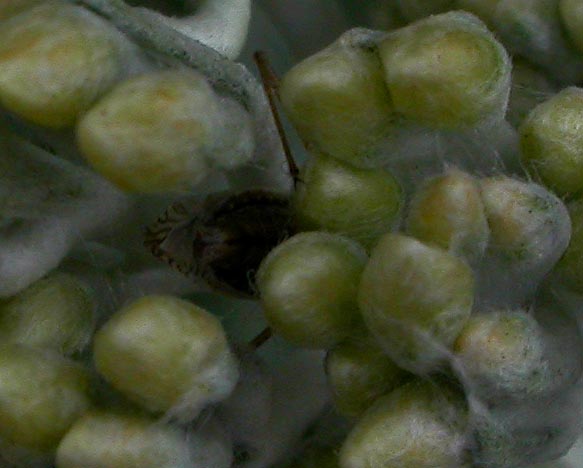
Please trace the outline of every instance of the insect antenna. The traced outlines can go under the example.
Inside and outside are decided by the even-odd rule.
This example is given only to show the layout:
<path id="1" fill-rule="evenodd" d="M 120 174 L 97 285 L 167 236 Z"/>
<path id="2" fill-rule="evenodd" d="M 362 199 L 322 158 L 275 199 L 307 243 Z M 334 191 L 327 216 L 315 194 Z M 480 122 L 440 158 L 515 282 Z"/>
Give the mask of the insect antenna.
<path id="1" fill-rule="evenodd" d="M 288 167 L 289 172 L 293 180 L 294 188 L 296 187 L 299 180 L 299 169 L 293 157 L 288 140 L 283 127 L 277 106 L 277 101 L 279 98 L 278 90 L 279 86 L 279 79 L 273 70 L 270 64 L 266 53 L 262 51 L 258 51 L 254 53 L 254 59 L 261 76 L 262 85 L 269 102 L 270 107 L 284 151 Z"/>

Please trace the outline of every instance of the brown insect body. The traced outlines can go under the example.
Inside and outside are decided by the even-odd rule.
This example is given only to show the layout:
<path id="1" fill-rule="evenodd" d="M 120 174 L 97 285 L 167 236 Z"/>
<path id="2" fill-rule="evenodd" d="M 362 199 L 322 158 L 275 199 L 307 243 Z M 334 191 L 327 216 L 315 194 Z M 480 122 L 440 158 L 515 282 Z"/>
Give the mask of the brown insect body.
<path id="1" fill-rule="evenodd" d="M 294 233 L 289 196 L 261 189 L 253 189 L 238 194 L 224 193 L 209 196 L 203 200 L 187 200 L 175 203 L 151 226 L 146 229 L 145 245 L 153 254 L 184 274 L 204 280 L 212 289 L 236 296 L 251 297 L 257 295 L 253 280 L 261 262 L 273 248 Z M 261 74 L 266 95 L 270 105 L 275 125 L 280 136 L 289 171 L 295 187 L 298 181 L 298 169 L 293 158 L 277 109 L 276 100 L 278 81 L 270 67 L 264 53 L 258 51 L 254 56 Z"/>
<path id="2" fill-rule="evenodd" d="M 202 279 L 213 289 L 235 296 L 250 297 L 255 296 L 254 276 L 263 258 L 277 245 L 293 233 L 288 196 L 258 189 L 235 194 L 223 193 L 210 196 L 203 200 L 177 202 L 170 206 L 162 216 L 146 230 L 145 244 L 153 254 L 184 274 Z"/>

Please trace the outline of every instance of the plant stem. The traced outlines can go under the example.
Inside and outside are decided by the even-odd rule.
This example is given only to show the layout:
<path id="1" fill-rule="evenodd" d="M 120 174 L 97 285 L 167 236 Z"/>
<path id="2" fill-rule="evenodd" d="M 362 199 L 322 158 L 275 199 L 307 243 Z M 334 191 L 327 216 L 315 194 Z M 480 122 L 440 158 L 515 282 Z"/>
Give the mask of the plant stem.
<path id="1" fill-rule="evenodd" d="M 254 59 L 261 75 L 263 87 L 268 100 L 283 147 L 290 174 L 293 179 L 294 187 L 296 187 L 299 176 L 299 169 L 293 157 L 290 147 L 277 107 L 279 80 L 270 65 L 266 53 L 262 51 L 257 51 L 254 55 Z"/>
<path id="2" fill-rule="evenodd" d="M 256 350 L 258 349 L 270 339 L 273 335 L 272 329 L 269 327 L 267 327 L 254 338 L 249 342 L 249 345 L 252 350 Z"/>

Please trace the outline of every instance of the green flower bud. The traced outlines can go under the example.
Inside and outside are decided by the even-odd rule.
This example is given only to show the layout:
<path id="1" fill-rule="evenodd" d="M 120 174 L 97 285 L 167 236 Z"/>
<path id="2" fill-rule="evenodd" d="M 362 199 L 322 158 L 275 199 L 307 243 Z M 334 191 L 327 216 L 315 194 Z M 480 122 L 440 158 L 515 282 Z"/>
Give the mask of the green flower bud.
<path id="1" fill-rule="evenodd" d="M 199 452 L 204 438 L 199 441 L 200 436 L 174 427 L 161 424 L 147 417 L 134 415 L 102 412 L 92 412 L 77 420 L 60 444 L 57 453 L 56 464 L 57 468 L 104 467 L 127 468 L 222 468 L 230 466 L 231 448 L 221 441 L 206 440 L 208 446 L 204 450 L 214 455 L 206 459 L 206 464 L 201 463 L 204 457 Z M 207 431 L 208 423 L 200 430 Z M 218 459 L 223 463 L 217 464 Z"/>
<path id="2" fill-rule="evenodd" d="M 118 468 L 159 467 L 185 467 L 188 459 L 188 445 L 184 434 L 180 430 L 158 424 L 153 420 L 143 417 L 102 413 L 89 413 L 76 422 L 61 442 L 58 449 L 56 463 L 58 468 L 73 468 L 93 466 L 109 466 Z"/>
<path id="3" fill-rule="evenodd" d="M 480 266 L 479 276 L 480 296 L 484 303 L 497 307 L 506 306 L 519 307 L 527 300 L 532 298 L 541 280 L 554 266 L 568 246 L 571 233 L 571 226 L 567 210 L 562 201 L 541 186 L 504 176 L 485 178 L 481 181 L 482 197 L 490 230 L 490 242 L 485 260 Z"/>
<path id="4" fill-rule="evenodd" d="M 358 294 L 359 305 L 368 329 L 388 355 L 392 357 L 399 366 L 417 373 L 431 372 L 445 359 L 448 351 L 470 315 L 474 298 L 474 281 L 471 269 L 466 263 L 444 250 L 424 244 L 412 238 L 400 235 L 389 234 L 382 238 L 373 251 L 363 274 Z"/>
<path id="5" fill-rule="evenodd" d="M 523 311 L 519 310 L 510 312 L 492 312 L 484 314 L 472 315 L 458 337 L 453 349 L 458 354 L 462 375 L 474 392 L 483 397 L 495 401 L 501 397 L 524 399 L 540 393 L 549 379 L 549 366 L 544 358 L 545 346 L 543 332 L 534 317 Z"/>
<path id="6" fill-rule="evenodd" d="M 356 335 L 335 346 L 328 354 L 326 360 L 326 370 L 329 383 L 332 389 L 335 405 L 339 412 L 347 416 L 358 417 L 381 396 L 393 390 L 405 382 L 410 374 L 399 368 L 382 350 L 371 337 L 364 335 Z"/>
<path id="7" fill-rule="evenodd" d="M 80 114 L 88 110 L 95 100 L 110 88 L 118 78 L 122 70 L 124 48 L 129 47 L 127 40 L 114 28 L 86 9 L 63 2 L 49 1 L 22 13 L 2 23 L 0 30 L 0 103 L 7 109 L 36 124 L 56 129 L 72 126 Z"/>
<path id="8" fill-rule="evenodd" d="M 488 225 L 480 195 L 479 185 L 471 176 L 461 171 L 453 169 L 442 175 L 431 179 L 418 189 L 411 202 L 409 214 L 407 218 L 407 233 L 424 242 L 436 245 L 452 253 L 473 261 L 480 259 L 484 253 L 488 243 L 489 231 Z"/>
<path id="9" fill-rule="evenodd" d="M 379 52 L 385 72 L 385 78 L 393 103 L 395 111 L 413 121 L 437 128 L 458 129 L 474 126 L 487 119 L 500 118 L 505 114 L 510 86 L 511 62 L 504 48 L 475 16 L 464 12 L 451 12 L 424 19 L 389 34 L 379 45 Z"/>
<path id="10" fill-rule="evenodd" d="M 287 340 L 302 347 L 313 348 L 330 348 L 350 334 L 359 317 L 356 295 L 359 280 L 366 261 L 366 254 L 357 243 L 338 235 L 316 232 L 295 235 L 278 246 L 263 260 L 257 275 L 257 283 L 265 316 L 272 327 Z"/>
<path id="11" fill-rule="evenodd" d="M 392 230 L 397 222 L 402 204 L 402 193 L 398 183 L 389 172 L 378 169 L 357 169 L 320 153 L 310 160 L 300 176 L 301 182 L 294 193 L 292 204 L 297 224 L 301 230 L 322 230 L 342 234 L 355 240 L 367 248 L 371 248 L 380 236 Z"/>
<path id="12" fill-rule="evenodd" d="M 560 195 L 572 195 L 583 190 L 583 136 L 580 131 L 580 124 L 583 119 L 583 89 L 570 87 L 557 94 L 534 109 L 520 127 L 522 158 L 530 173 L 538 178 L 546 185 Z"/>
<path id="13" fill-rule="evenodd" d="M 189 190 L 208 176 L 212 168 L 231 169 L 248 161 L 252 155 L 253 147 L 250 116 L 234 101 L 220 100 L 205 78 L 197 72 L 186 70 L 165 70 L 135 77 L 118 85 L 89 111 L 78 124 L 77 136 L 81 153 L 98 172 L 125 190 L 145 193 Z"/>
<path id="14" fill-rule="evenodd" d="M 542 264 L 549 270 L 559 258 L 568 245 L 571 230 L 567 210 L 562 201 L 540 186 L 504 176 L 484 178 L 481 182 L 481 193 L 491 233 L 489 249 L 492 253 L 505 258 L 506 260 L 532 266 Z"/>
<path id="15" fill-rule="evenodd" d="M 86 372 L 79 365 L 57 355 L 17 345 L 7 345 L 0 348 L 0 430 L 0 437 L 4 443 L 29 450 L 35 454 L 52 454 L 61 439 L 75 420 L 87 410 L 90 404 L 88 396 L 90 381 Z"/>
<path id="16" fill-rule="evenodd" d="M 391 132 L 394 118 L 389 95 L 384 82 L 380 62 L 373 51 L 353 43 L 352 36 L 359 34 L 358 30 L 347 33 L 332 45 L 296 65 L 281 80 L 280 95 L 284 109 L 304 142 L 329 155 L 358 166 L 374 165 L 379 147 Z"/>
<path id="17" fill-rule="evenodd" d="M 582 54 L 583 52 L 583 4 L 578 0 L 559 0 L 560 13 L 562 22 L 566 29 L 569 37 L 573 43 Z"/>
<path id="18" fill-rule="evenodd" d="M 229 349 L 226 337 L 219 320 L 209 313 L 189 302 L 169 296 L 147 296 L 133 302 L 116 313 L 96 334 L 94 342 L 94 358 L 97 369 L 113 387 L 135 402 L 154 413 L 165 413 L 180 420 L 192 420 L 206 405 L 227 398 L 238 380 L 237 364 Z"/>
<path id="19" fill-rule="evenodd" d="M 340 453 L 340 468 L 396 467 L 412 468 L 453 467 L 462 465 L 464 455 L 463 450 L 467 418 L 464 396 L 444 385 L 416 380 L 399 388 L 376 402 L 365 414 L 352 430 L 345 442 Z"/>
<path id="20" fill-rule="evenodd" d="M 94 316 L 95 302 L 84 284 L 71 275 L 60 273 L 56 273 L 38 281 L 17 295 L 0 303 L 0 340 L 4 343 L 19 343 L 31 346 L 49 348 L 67 355 L 71 355 L 83 350 L 88 344 L 94 329 Z"/>

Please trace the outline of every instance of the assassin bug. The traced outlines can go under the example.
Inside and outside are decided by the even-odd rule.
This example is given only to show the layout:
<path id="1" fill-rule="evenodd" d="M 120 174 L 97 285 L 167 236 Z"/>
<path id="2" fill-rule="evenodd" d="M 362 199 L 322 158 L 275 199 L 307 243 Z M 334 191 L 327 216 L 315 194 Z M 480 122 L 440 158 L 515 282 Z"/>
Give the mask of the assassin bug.
<path id="1" fill-rule="evenodd" d="M 264 257 L 277 245 L 294 233 L 289 200 L 290 196 L 260 189 L 252 189 L 241 193 L 220 193 L 209 196 L 202 200 L 180 201 L 173 204 L 150 226 L 146 228 L 144 244 L 154 255 L 184 274 L 204 280 L 212 289 L 235 296 L 251 298 L 255 297 L 254 275 Z M 268 63 L 264 53 L 258 51 L 254 57 L 261 75 L 263 84 L 282 143 L 288 166 L 295 187 L 297 183 L 299 170 L 292 156 L 276 106 L 278 80 Z"/>

